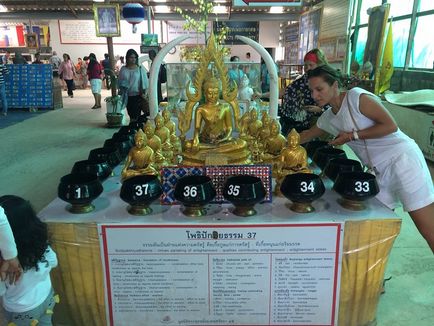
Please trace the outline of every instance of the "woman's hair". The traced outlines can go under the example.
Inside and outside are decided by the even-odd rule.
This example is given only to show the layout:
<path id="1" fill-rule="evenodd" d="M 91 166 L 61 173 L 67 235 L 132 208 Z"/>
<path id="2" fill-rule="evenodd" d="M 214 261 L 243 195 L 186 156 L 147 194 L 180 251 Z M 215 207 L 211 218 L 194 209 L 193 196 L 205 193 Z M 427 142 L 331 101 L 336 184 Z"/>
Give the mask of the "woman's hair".
<path id="1" fill-rule="evenodd" d="M 63 54 L 64 58 L 66 55 L 67 60 L 70 60 L 70 58 L 69 54 L 65 53 Z"/>
<path id="2" fill-rule="evenodd" d="M 38 270 L 37 262 L 44 261 L 44 254 L 48 246 L 47 225 L 40 220 L 29 202 L 20 197 L 12 195 L 0 196 L 0 204 L 3 208 L 7 217 L 13 233 L 18 253 L 18 260 L 25 271 L 35 267 Z"/>
<path id="3" fill-rule="evenodd" d="M 338 87 L 342 87 L 344 83 L 340 72 L 329 65 L 327 64 L 325 65 L 319 66 L 307 72 L 307 76 L 309 80 L 310 78 L 315 77 L 319 77 L 323 78 L 324 81 L 331 86 L 332 86 L 334 82 L 338 82 Z"/>
<path id="4" fill-rule="evenodd" d="M 133 49 L 129 49 L 126 53 L 125 59 L 126 58 L 127 58 L 133 55 L 136 57 L 136 63 L 138 66 L 138 60 L 139 56 L 137 52 Z"/>
<path id="5" fill-rule="evenodd" d="M 94 53 L 90 53 L 88 57 L 89 59 L 88 69 L 91 71 L 92 71 L 94 65 L 99 63 L 98 62 L 96 56 Z"/>
<path id="6" fill-rule="evenodd" d="M 311 54 L 315 55 L 317 59 L 317 63 L 316 61 L 317 66 L 325 65 L 329 63 L 328 62 L 322 50 L 318 49 L 319 48 L 314 48 L 306 53 L 305 57 Z"/>

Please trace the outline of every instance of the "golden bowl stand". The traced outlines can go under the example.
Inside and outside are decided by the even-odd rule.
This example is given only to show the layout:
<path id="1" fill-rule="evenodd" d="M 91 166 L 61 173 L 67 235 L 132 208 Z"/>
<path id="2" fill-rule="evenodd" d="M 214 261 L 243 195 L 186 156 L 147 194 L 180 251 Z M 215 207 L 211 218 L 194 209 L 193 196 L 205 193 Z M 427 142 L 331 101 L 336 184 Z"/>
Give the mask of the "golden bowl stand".
<path id="1" fill-rule="evenodd" d="M 147 215 L 148 215 L 153 212 L 152 208 L 149 207 L 149 205 L 130 205 L 127 209 L 128 212 L 132 215 L 140 216 Z"/>
<path id="2" fill-rule="evenodd" d="M 89 204 L 77 205 L 68 205 L 66 209 L 71 213 L 76 214 L 82 214 L 91 212 L 96 208 L 90 202 Z"/>

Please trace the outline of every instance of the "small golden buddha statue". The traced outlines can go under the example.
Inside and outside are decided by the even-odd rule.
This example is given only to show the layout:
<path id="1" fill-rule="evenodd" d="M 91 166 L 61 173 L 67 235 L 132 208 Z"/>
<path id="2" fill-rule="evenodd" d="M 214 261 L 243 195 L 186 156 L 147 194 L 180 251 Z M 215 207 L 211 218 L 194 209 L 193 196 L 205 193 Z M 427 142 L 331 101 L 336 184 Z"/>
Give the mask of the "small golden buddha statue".
<path id="1" fill-rule="evenodd" d="M 287 138 L 287 146 L 281 151 L 279 160 L 277 164 L 276 181 L 276 193 L 280 193 L 280 186 L 283 179 L 286 175 L 294 173 L 313 173 L 308 167 L 308 160 L 307 153 L 304 147 L 300 146 L 300 136 L 298 132 L 294 129 L 292 129 Z"/>
<path id="2" fill-rule="evenodd" d="M 162 112 L 162 114 L 164 121 L 164 125 L 169 129 L 170 133 L 170 142 L 172 146 L 173 150 L 173 156 L 174 158 L 172 163 L 177 164 L 178 162 L 177 157 L 182 151 L 182 147 L 180 139 L 176 134 L 176 125 L 171 119 L 171 114 L 170 110 L 166 107 Z"/>
<path id="3" fill-rule="evenodd" d="M 176 125 L 171 119 L 171 114 L 170 110 L 166 107 L 162 112 L 162 116 L 164 120 L 164 124 L 169 130 L 171 135 L 172 134 L 176 134 Z"/>
<path id="4" fill-rule="evenodd" d="M 248 128 L 250 120 L 250 112 L 251 111 L 247 110 L 246 111 L 241 117 L 239 121 L 239 134 L 240 138 L 245 139 L 247 135 Z"/>
<path id="5" fill-rule="evenodd" d="M 159 138 L 160 138 L 162 146 L 162 151 L 164 156 L 167 160 L 171 161 L 173 157 L 173 147 L 170 142 L 170 130 L 166 127 L 164 123 L 164 119 L 160 113 L 158 113 L 155 118 L 155 135 Z"/>
<path id="6" fill-rule="evenodd" d="M 256 139 L 259 137 L 259 133 L 262 127 L 262 123 L 261 120 L 258 119 L 258 112 L 255 107 L 250 110 L 250 120 L 248 126 L 248 134 L 251 138 Z"/>
<path id="7" fill-rule="evenodd" d="M 169 161 L 165 158 L 163 153 L 162 150 L 162 144 L 160 138 L 156 135 L 155 134 L 155 128 L 150 120 L 148 120 L 145 125 L 144 124 L 143 130 L 147 138 L 147 145 L 153 149 L 154 153 L 154 157 L 155 165 L 159 170 L 162 166 L 166 166 L 169 165 Z"/>
<path id="8" fill-rule="evenodd" d="M 271 130 L 271 122 L 272 120 L 268 114 L 268 111 L 263 110 L 262 113 L 261 121 L 262 123 L 262 127 L 259 132 L 259 136 L 260 144 L 265 144 L 266 140 L 269 138 Z"/>
<path id="9" fill-rule="evenodd" d="M 275 171 L 277 171 L 277 163 L 279 160 L 281 151 L 286 145 L 286 140 L 284 136 L 280 132 L 281 128 L 280 123 L 276 120 L 272 120 L 270 130 L 270 134 L 263 145 L 263 149 L 262 162 L 272 164 L 273 172 L 273 177 L 275 177 Z"/>
<path id="10" fill-rule="evenodd" d="M 130 150 L 121 174 L 122 180 L 123 180 L 139 175 L 158 175 L 158 171 L 154 168 L 154 152 L 151 147 L 147 146 L 147 138 L 143 131 L 140 128 L 136 133 L 134 138 L 135 140 L 135 146 Z"/>

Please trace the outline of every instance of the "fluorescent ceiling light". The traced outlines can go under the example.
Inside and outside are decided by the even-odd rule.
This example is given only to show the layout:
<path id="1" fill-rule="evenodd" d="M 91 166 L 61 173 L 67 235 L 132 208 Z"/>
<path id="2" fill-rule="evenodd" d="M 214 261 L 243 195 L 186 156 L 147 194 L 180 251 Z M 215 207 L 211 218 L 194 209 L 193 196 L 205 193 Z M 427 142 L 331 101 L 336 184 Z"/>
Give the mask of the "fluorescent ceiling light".
<path id="1" fill-rule="evenodd" d="M 278 6 L 274 7 L 270 7 L 269 13 L 272 14 L 279 14 L 283 13 L 283 7 L 281 6 Z"/>
<path id="2" fill-rule="evenodd" d="M 157 13 L 170 13 L 171 11 L 170 7 L 166 5 L 156 5 L 158 6 L 154 6 L 154 12 Z"/>
<path id="3" fill-rule="evenodd" d="M 165 3 L 168 1 L 166 0 L 155 0 L 152 2 L 159 3 Z"/>
<path id="4" fill-rule="evenodd" d="M 0 4 L 0 12 L 8 12 L 8 10 L 5 6 Z"/>
<path id="5" fill-rule="evenodd" d="M 229 11 L 228 7 L 224 6 L 223 6 L 218 5 L 213 7 L 213 11 L 211 11 L 215 14 L 227 14 Z"/>
<path id="6" fill-rule="evenodd" d="M 93 2 L 104 2 L 106 0 L 93 0 Z"/>

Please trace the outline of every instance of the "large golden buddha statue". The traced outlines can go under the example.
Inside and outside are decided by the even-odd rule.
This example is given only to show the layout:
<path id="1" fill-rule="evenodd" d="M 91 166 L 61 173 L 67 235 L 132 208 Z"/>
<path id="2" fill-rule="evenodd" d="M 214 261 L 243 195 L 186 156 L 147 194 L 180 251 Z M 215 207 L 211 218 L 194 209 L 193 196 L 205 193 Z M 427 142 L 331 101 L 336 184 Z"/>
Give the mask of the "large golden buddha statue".
<path id="1" fill-rule="evenodd" d="M 139 175 L 158 175 L 158 171 L 154 167 L 154 152 L 147 144 L 147 138 L 143 131 L 140 128 L 136 133 L 134 138 L 135 140 L 135 146 L 130 150 L 125 163 L 121 174 L 122 180 L 123 180 Z"/>
<path id="2" fill-rule="evenodd" d="M 221 158 L 222 164 L 244 164 L 250 162 L 250 153 L 244 140 L 233 138 L 233 130 L 238 127 L 239 113 L 237 98 L 237 87 L 235 83 L 230 87 L 227 69 L 224 64 L 221 50 L 216 43 L 213 35 L 211 35 L 195 76 L 194 83 L 194 92 L 190 92 L 190 84 L 186 87 L 188 100 L 184 112 L 180 115 L 181 119 L 179 126 L 181 133 L 180 139 L 184 139 L 191 126 L 191 120 L 194 119 L 192 139 L 183 141 L 183 165 L 205 165 L 205 162 L 215 162 L 214 158 Z M 203 104 L 198 104 L 202 98 L 202 93 L 205 100 Z M 209 64 L 214 65 L 211 69 Z"/>

